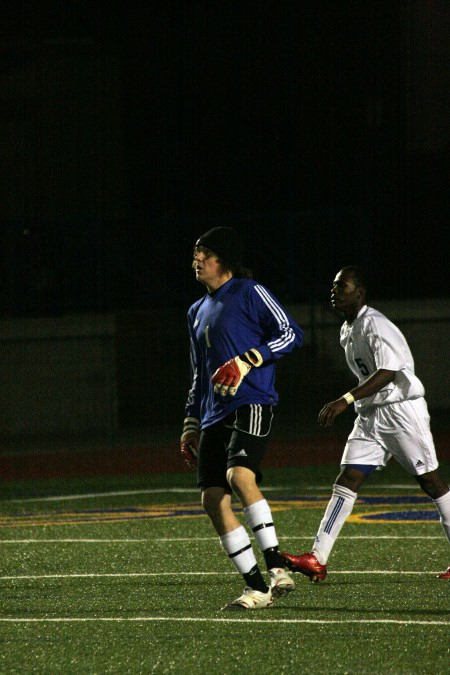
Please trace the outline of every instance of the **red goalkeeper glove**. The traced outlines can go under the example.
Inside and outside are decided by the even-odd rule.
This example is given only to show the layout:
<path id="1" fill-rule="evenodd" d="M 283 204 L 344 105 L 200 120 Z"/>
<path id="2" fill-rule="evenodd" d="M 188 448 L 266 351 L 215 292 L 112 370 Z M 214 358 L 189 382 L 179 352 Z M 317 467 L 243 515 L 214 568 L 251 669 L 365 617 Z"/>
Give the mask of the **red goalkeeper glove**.
<path id="1" fill-rule="evenodd" d="M 195 470 L 197 466 L 198 447 L 199 437 L 200 423 L 198 419 L 190 417 L 184 419 L 183 430 L 180 440 L 180 451 L 182 456 L 186 463 L 190 468 Z"/>
<path id="2" fill-rule="evenodd" d="M 234 396 L 243 379 L 253 367 L 258 367 L 264 362 L 261 355 L 254 347 L 243 355 L 234 357 L 218 368 L 213 375 L 211 380 L 214 385 L 214 392 L 218 393 L 222 396 Z"/>

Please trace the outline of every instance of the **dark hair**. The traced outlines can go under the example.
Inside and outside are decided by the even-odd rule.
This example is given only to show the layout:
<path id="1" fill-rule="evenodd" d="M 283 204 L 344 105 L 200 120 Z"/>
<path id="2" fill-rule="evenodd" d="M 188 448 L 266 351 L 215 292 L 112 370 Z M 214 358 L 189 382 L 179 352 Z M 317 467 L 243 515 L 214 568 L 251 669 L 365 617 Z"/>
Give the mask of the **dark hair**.
<path id="1" fill-rule="evenodd" d="M 349 273 L 352 277 L 354 281 L 356 286 L 364 288 L 367 292 L 368 280 L 367 275 L 364 269 L 358 266 L 349 265 L 342 268 L 341 271 Z"/>
<path id="2" fill-rule="evenodd" d="M 253 277 L 252 271 L 248 268 L 242 265 L 240 262 L 231 264 L 218 257 L 218 261 L 221 266 L 222 270 L 230 271 L 234 277 L 239 278 L 243 278 L 252 279 Z"/>
<path id="3" fill-rule="evenodd" d="M 253 275 L 252 271 L 248 268 L 244 266 L 239 262 L 235 262 L 231 263 L 222 258 L 210 249 L 204 246 L 194 246 L 194 258 L 192 262 L 192 268 L 195 269 L 195 257 L 196 251 L 203 251 L 207 257 L 216 256 L 222 271 L 231 272 L 234 277 L 252 279 Z"/>

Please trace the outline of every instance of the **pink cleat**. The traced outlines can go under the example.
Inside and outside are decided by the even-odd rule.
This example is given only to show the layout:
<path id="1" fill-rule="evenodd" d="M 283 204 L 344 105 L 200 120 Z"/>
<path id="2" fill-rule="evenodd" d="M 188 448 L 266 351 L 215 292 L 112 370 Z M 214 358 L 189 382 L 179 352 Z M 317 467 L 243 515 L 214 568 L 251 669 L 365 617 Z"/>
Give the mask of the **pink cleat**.
<path id="1" fill-rule="evenodd" d="M 316 583 L 325 579 L 327 575 L 327 569 L 326 565 L 321 565 L 314 554 L 309 552 L 298 556 L 287 553 L 281 553 L 281 555 L 286 562 L 289 569 L 293 572 L 299 572 L 307 576 L 311 581 Z"/>

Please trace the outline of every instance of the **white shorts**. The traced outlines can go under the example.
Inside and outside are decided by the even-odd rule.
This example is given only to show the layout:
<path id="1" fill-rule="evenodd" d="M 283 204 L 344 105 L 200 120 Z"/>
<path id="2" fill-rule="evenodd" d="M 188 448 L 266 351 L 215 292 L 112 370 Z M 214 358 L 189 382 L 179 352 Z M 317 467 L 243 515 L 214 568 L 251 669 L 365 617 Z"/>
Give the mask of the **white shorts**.
<path id="1" fill-rule="evenodd" d="M 438 465 L 434 443 L 430 428 L 430 419 L 425 398 L 419 398 L 412 400 L 402 401 L 375 407 L 357 416 L 353 429 L 348 438 L 342 457 L 341 464 L 373 465 L 381 467 L 385 466 L 391 457 L 395 458 L 400 465 L 409 473 L 413 475 L 421 475 L 437 469 Z"/>

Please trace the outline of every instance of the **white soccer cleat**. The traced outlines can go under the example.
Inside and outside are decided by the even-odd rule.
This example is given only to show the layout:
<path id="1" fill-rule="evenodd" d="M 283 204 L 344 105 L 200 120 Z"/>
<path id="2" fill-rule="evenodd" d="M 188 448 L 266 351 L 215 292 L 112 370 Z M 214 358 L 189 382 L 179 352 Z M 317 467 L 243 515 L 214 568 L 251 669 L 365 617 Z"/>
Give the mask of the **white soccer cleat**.
<path id="1" fill-rule="evenodd" d="M 269 570 L 270 582 L 270 587 L 272 594 L 275 598 L 283 597 L 295 589 L 295 585 L 294 581 L 287 570 L 283 568 L 273 568 Z"/>
<path id="2" fill-rule="evenodd" d="M 247 587 L 246 587 L 243 594 L 235 600 L 222 607 L 222 610 L 229 610 L 233 611 L 262 609 L 267 608 L 273 605 L 273 598 L 271 589 L 266 593 Z"/>

